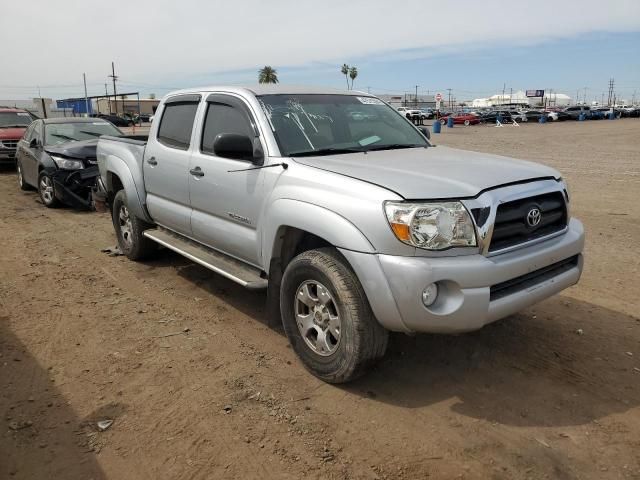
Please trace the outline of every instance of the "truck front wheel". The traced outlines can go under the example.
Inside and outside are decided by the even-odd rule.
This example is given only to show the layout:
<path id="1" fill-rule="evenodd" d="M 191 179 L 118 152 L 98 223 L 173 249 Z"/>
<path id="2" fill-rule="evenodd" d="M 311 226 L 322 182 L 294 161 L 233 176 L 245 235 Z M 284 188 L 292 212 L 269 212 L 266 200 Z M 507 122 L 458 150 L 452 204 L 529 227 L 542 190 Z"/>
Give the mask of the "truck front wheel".
<path id="1" fill-rule="evenodd" d="M 280 303 L 284 329 L 293 348 L 306 368 L 317 377 L 329 383 L 342 383 L 350 381 L 362 375 L 371 364 L 384 355 L 388 340 L 388 333 L 375 319 L 358 278 L 341 255 L 334 248 L 322 248 L 301 253 L 288 264 L 283 276 L 280 295 Z"/>
<path id="2" fill-rule="evenodd" d="M 131 260 L 142 260 L 151 256 L 157 249 L 157 244 L 143 235 L 144 230 L 154 227 L 153 226 L 131 214 L 128 207 L 126 194 L 124 190 L 120 190 L 116 195 L 113 202 L 112 219 L 119 246 L 122 252 Z"/>

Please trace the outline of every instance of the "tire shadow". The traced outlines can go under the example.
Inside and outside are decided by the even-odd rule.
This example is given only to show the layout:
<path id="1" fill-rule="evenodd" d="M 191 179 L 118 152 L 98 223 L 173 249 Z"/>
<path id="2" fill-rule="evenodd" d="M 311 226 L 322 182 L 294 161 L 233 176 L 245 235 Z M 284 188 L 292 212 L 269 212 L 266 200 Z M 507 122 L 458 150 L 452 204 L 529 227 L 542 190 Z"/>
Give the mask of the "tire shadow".
<path id="1" fill-rule="evenodd" d="M 56 387 L 51 382 L 49 374 L 28 351 L 26 347 L 11 331 L 8 317 L 0 315 L 0 377 L 2 381 L 2 391 L 0 395 L 0 409 L 2 428 L 0 436 L 0 479 L 36 479 L 53 478 L 98 480 L 106 478 L 97 461 L 86 431 L 87 423 L 79 418 Z"/>

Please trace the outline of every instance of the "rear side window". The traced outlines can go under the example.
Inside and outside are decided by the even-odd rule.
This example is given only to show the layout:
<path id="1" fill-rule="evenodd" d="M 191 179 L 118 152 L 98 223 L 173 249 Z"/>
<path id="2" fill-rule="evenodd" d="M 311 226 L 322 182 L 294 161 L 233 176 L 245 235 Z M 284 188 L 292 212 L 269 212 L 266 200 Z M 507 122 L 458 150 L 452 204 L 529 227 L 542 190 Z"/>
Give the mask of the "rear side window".
<path id="1" fill-rule="evenodd" d="M 218 103 L 209 103 L 207 109 L 203 131 L 201 145 L 201 149 L 203 153 L 213 154 L 213 144 L 217 135 L 223 133 L 229 133 L 243 135 L 253 138 L 255 134 L 253 127 L 246 113 L 238 108 L 226 104 Z"/>
<path id="2" fill-rule="evenodd" d="M 198 103 L 193 103 L 172 103 L 165 106 L 157 136 L 159 142 L 169 147 L 186 150 L 189 148 L 192 130 Z"/>

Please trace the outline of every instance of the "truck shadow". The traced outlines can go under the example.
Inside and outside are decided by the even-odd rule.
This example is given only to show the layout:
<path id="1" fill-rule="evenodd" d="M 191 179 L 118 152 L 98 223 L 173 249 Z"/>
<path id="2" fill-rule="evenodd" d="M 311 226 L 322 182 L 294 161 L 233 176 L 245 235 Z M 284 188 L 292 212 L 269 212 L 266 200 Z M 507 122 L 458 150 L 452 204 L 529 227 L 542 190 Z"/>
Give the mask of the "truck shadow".
<path id="1" fill-rule="evenodd" d="M 562 297 L 555 297 L 533 308 L 486 327 L 479 331 L 457 336 L 431 335 L 392 335 L 389 349 L 377 369 L 353 384 L 343 388 L 352 394 L 371 397 L 376 401 L 408 408 L 417 408 L 442 401 L 453 402 L 451 409 L 459 414 L 492 422 L 520 426 L 555 426 L 584 424 L 611 414 L 626 411 L 640 405 L 639 363 L 631 354 L 638 345 L 637 331 L 639 319 L 587 303 Z"/>
<path id="2" fill-rule="evenodd" d="M 498 423 L 520 426 L 553 426 L 585 424 L 613 413 L 623 412 L 640 405 L 640 374 L 638 361 L 627 353 L 637 351 L 638 337 L 629 334 L 637 331 L 639 319 L 588 303 L 561 296 L 556 296 L 534 307 L 477 331 L 461 335 L 417 335 L 391 334 L 387 354 L 371 372 L 351 384 L 336 387 L 351 395 L 404 408 L 416 409 L 441 402 L 452 402 L 451 410 L 459 414 Z M 177 267 L 181 276 L 199 287 L 204 292 L 219 298 L 247 316 L 269 326 L 266 310 L 266 293 L 251 292 L 176 255 L 170 254 L 160 263 Z M 279 324 L 271 328 L 279 334 L 284 334 Z"/>
<path id="3" fill-rule="evenodd" d="M 9 328 L 9 318 L 0 316 L 0 375 L 2 379 L 2 393 L 0 397 L 0 411 L 3 416 L 3 433 L 0 437 L 0 478 L 31 479 L 47 478 L 90 479 L 97 480 L 106 478 L 97 461 L 86 433 L 87 428 L 67 403 L 63 395 L 50 381 L 49 372 L 41 366 Z"/>

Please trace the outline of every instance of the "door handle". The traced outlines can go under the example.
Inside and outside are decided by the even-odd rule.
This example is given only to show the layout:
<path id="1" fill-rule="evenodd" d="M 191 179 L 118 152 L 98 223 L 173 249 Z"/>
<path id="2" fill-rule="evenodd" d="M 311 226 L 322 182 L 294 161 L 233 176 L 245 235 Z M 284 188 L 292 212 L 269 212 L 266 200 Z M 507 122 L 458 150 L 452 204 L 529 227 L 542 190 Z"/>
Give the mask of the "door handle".
<path id="1" fill-rule="evenodd" d="M 204 176 L 204 172 L 202 171 L 200 167 L 194 167 L 196 168 L 192 169 L 189 171 L 191 175 L 198 177 L 202 177 Z"/>
<path id="2" fill-rule="evenodd" d="M 155 158 L 156 157 L 151 157 L 147 159 L 147 163 L 153 166 L 157 165 L 158 163 Z"/>

